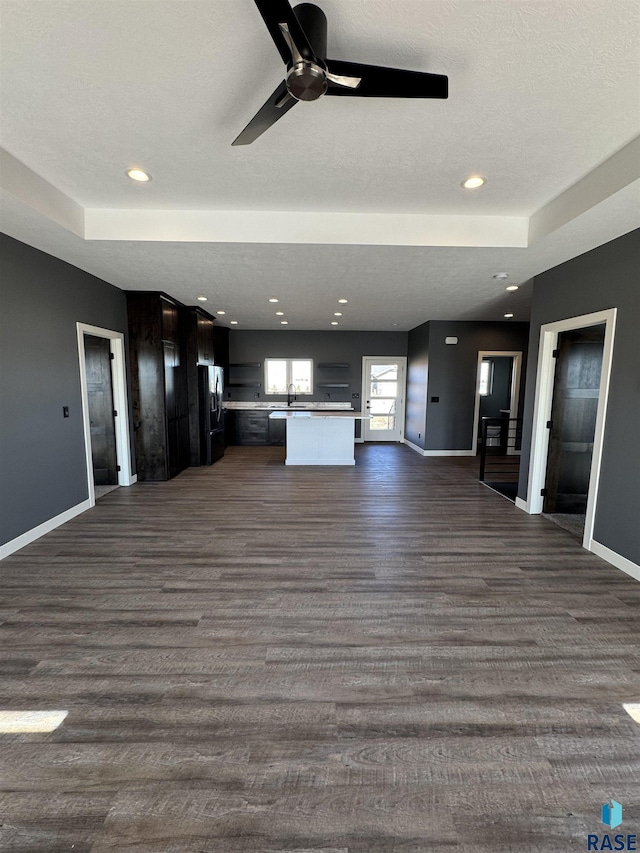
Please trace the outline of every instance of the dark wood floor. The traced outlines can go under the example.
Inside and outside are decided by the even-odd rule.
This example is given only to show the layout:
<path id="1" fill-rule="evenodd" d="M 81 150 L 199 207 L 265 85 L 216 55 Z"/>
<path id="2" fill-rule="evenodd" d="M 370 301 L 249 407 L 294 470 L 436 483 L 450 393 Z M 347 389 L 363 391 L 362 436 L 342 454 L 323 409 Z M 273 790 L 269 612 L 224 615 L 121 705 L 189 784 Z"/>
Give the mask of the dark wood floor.
<path id="1" fill-rule="evenodd" d="M 586 834 L 607 830 L 599 822 L 601 804 L 613 797 L 624 805 L 624 830 L 640 831 L 640 728 L 623 709 L 623 703 L 640 701 L 639 619 L 640 584 L 582 549 L 574 537 L 541 517 L 529 517 L 477 482 L 474 459 L 423 459 L 404 446 L 358 446 L 356 468 L 285 468 L 282 448 L 233 448 L 211 469 L 189 469 L 172 482 L 114 490 L 91 510 L 3 562 L 0 613 L 1 708 L 70 711 L 64 724 L 52 734 L 0 734 L 0 850 L 13 852 L 226 853 L 298 851 L 332 853 L 563 853 L 586 849 Z"/>

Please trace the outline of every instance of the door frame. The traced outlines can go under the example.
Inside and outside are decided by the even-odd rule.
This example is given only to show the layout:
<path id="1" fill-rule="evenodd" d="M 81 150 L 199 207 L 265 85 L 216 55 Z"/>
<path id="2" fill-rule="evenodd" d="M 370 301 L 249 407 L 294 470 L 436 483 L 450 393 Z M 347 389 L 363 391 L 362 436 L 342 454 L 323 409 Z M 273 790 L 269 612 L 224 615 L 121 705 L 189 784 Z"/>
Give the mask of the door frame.
<path id="1" fill-rule="evenodd" d="M 526 503 L 520 499 L 516 499 L 516 505 L 530 514 L 542 514 L 544 501 L 541 491 L 545 485 L 549 440 L 547 423 L 550 419 L 555 381 L 555 360 L 553 353 L 557 347 L 558 333 L 605 323 L 605 330 L 602 365 L 586 511 L 583 546 L 587 550 L 593 550 L 593 532 L 601 466 L 606 415 L 608 400 L 617 310 L 613 308 L 546 324 L 541 326 L 538 359 L 527 495 Z"/>
<path id="2" fill-rule="evenodd" d="M 116 464 L 121 468 L 117 473 L 119 486 L 129 486 L 137 481 L 137 475 L 132 474 L 132 463 L 130 441 L 124 341 L 124 334 L 119 332 L 76 322 L 77 331 L 83 425 L 87 471 L 88 494 L 90 507 L 95 506 L 95 491 L 92 456 L 90 426 L 88 393 L 87 389 L 84 338 L 85 334 L 109 339 L 112 356 L 112 382 L 114 406 L 118 414 L 115 418 Z"/>
<path id="3" fill-rule="evenodd" d="M 397 362 L 401 367 L 403 377 L 401 385 L 400 404 L 399 411 L 396 412 L 400 426 L 400 437 L 397 443 L 404 443 L 404 437 L 405 415 L 407 371 L 407 356 L 394 356 L 390 355 L 376 356 L 371 355 L 367 356 L 362 356 L 361 395 L 361 409 L 364 411 L 363 407 L 367 398 L 367 383 L 366 378 L 367 372 L 366 363 L 368 360 L 381 361 L 387 360 L 393 362 Z M 361 432 L 361 442 L 365 442 L 365 425 L 362 421 Z M 390 445 L 394 441 L 388 441 Z"/>
<path id="4" fill-rule="evenodd" d="M 472 448 L 472 455 L 477 455 L 480 400 L 479 388 L 481 365 L 484 358 L 493 356 L 498 357 L 509 357 L 513 358 L 511 378 L 510 411 L 517 416 L 519 401 L 519 391 L 523 351 L 493 351 L 479 350 L 476 377 Z M 507 447 L 507 455 L 518 455 L 521 451 Z"/>

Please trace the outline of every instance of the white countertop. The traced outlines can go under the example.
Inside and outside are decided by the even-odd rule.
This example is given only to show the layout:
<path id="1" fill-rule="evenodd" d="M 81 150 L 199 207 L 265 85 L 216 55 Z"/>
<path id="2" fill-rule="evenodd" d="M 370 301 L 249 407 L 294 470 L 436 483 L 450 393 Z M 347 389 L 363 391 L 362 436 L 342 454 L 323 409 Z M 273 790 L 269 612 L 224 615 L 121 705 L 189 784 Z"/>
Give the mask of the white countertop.
<path id="1" fill-rule="evenodd" d="M 270 412 L 269 419 L 314 419 L 367 419 L 371 416 L 362 412 L 346 411 L 327 411 L 295 410 L 286 410 L 284 411 L 279 410 Z"/>
<path id="2" fill-rule="evenodd" d="M 223 404 L 224 408 L 230 410 L 251 410 L 274 411 L 315 411 L 319 410 L 324 411 L 353 411 L 353 407 L 347 402 L 319 402 L 313 401 L 301 403 L 294 403 L 291 407 L 287 406 L 286 402 L 277 402 L 255 401 L 246 402 L 236 401 L 228 401 Z"/>

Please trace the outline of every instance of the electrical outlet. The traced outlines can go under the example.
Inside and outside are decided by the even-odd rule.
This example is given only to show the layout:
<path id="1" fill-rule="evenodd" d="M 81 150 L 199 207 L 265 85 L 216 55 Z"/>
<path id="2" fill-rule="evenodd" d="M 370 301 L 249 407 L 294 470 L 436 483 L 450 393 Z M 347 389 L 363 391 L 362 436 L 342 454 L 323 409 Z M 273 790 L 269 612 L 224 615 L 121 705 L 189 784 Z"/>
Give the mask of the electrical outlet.
<path id="1" fill-rule="evenodd" d="M 359 393 L 352 393 L 352 399 L 360 399 L 360 397 Z"/>

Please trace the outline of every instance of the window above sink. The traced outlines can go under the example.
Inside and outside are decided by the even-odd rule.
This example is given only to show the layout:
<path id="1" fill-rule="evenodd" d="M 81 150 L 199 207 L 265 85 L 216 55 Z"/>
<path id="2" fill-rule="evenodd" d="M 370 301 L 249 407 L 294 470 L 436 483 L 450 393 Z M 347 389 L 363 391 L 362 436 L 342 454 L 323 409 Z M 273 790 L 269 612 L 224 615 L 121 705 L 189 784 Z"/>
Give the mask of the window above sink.
<path id="1" fill-rule="evenodd" d="M 291 393 L 297 395 L 313 395 L 313 359 L 279 358 L 266 358 L 264 362 L 265 366 L 265 395 L 282 395 Z"/>

